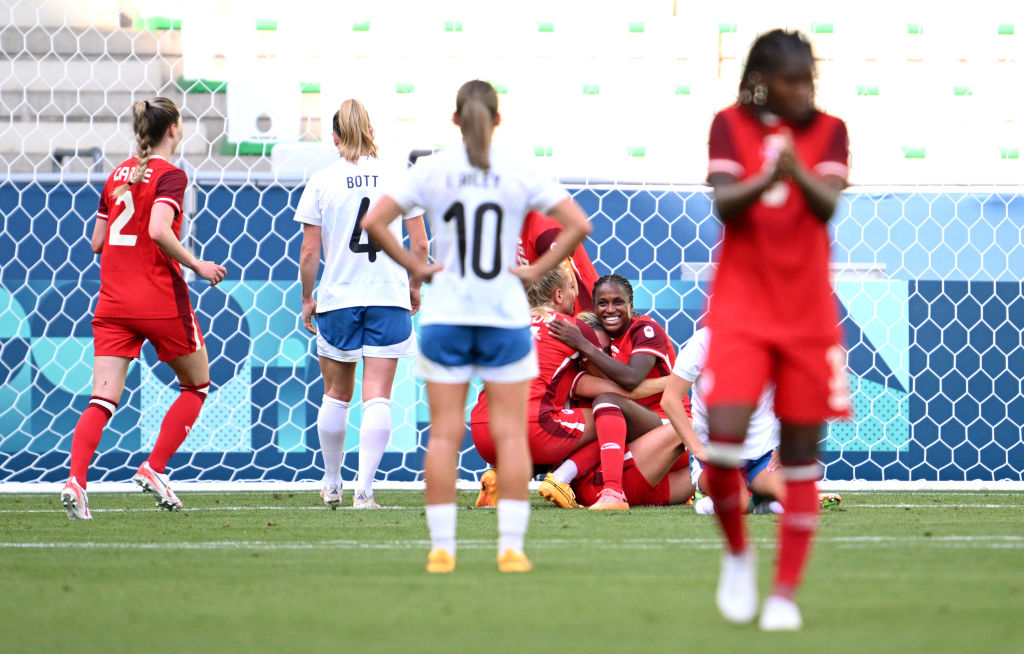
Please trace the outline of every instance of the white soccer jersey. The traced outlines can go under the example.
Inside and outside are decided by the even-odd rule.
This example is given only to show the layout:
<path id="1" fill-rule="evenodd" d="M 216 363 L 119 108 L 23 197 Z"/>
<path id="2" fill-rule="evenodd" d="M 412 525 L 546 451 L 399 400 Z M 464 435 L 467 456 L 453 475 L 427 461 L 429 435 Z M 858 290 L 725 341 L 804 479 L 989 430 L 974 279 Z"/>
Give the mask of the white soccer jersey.
<path id="1" fill-rule="evenodd" d="M 679 351 L 672 373 L 694 384 L 691 396 L 691 406 L 694 430 L 703 443 L 708 443 L 707 411 L 700 385 L 700 374 L 706 360 L 710 335 L 709 329 L 705 327 L 697 330 Z M 758 404 L 752 416 L 745 441 L 742 458 L 750 460 L 756 459 L 776 448 L 779 443 L 779 423 L 774 413 L 774 387 L 770 384 L 760 396 Z"/>
<path id="2" fill-rule="evenodd" d="M 419 160 L 403 184 L 386 191 L 405 212 L 418 205 L 424 208 L 430 224 L 435 260 L 445 268 L 434 274 L 429 299 L 423 303 L 420 324 L 448 324 L 510 328 L 528 326 L 531 320 L 527 300 L 520 280 L 509 271 L 517 264 L 518 239 L 525 216 L 531 209 L 546 213 L 569 195 L 567 191 L 555 182 L 506 157 L 500 150 L 492 149 L 490 155 L 491 169 L 486 171 L 471 167 L 464 146 L 452 148 Z"/>
<path id="3" fill-rule="evenodd" d="M 359 226 L 359 222 L 381 195 L 385 182 L 392 184 L 402 171 L 384 164 L 375 158 L 362 157 L 354 164 L 342 159 L 312 175 L 299 201 L 295 215 L 295 221 L 321 226 L 324 268 L 315 293 L 318 312 L 356 306 L 394 306 L 410 309 L 408 276 L 405 270 L 378 248 L 372 247 L 368 237 Z M 401 222 L 396 221 L 389 227 L 401 243 L 402 239 Z"/>

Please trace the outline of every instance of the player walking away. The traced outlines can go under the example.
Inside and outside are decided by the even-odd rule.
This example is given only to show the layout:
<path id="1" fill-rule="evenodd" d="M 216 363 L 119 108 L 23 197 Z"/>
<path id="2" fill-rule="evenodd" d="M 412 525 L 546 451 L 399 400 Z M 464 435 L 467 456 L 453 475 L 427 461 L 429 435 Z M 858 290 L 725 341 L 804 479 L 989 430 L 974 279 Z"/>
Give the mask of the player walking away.
<path id="1" fill-rule="evenodd" d="M 556 220 L 535 211 L 527 214 L 519 240 L 517 261 L 522 265 L 530 265 L 544 252 L 549 249 L 562 229 Z M 574 251 L 568 261 L 576 282 L 577 293 L 573 309 L 569 314 L 574 315 L 581 312 L 592 312 L 594 308 L 592 292 L 594 284 L 599 277 L 590 258 L 582 243 Z"/>
<path id="2" fill-rule="evenodd" d="M 786 488 L 774 583 L 761 612 L 760 625 L 763 630 L 799 630 L 803 620 L 794 599 L 818 519 L 817 481 L 821 473 L 817 457 L 824 419 L 849 415 L 844 353 L 840 346 L 838 312 L 829 277 L 829 236 L 826 225 L 835 209 L 848 173 L 848 139 L 845 123 L 814 108 L 814 60 L 810 45 L 800 33 L 776 30 L 758 37 L 750 51 L 739 90 L 739 102 L 715 115 L 710 132 L 708 178 L 725 234 L 706 319 L 711 335 L 704 373 L 708 411 L 707 483 L 726 542 L 717 596 L 718 608 L 730 622 L 751 622 L 757 613 L 755 552 L 746 535 L 742 516 L 746 501 L 739 470 L 750 419 L 765 384 L 775 383 L 775 412 L 781 422 L 779 454 Z"/>
<path id="3" fill-rule="evenodd" d="M 414 281 L 434 281 L 433 293 L 423 312 L 418 373 L 425 379 L 431 414 L 430 440 L 425 458 L 426 512 L 433 545 L 426 564 L 429 572 L 451 572 L 455 567 L 456 469 L 459 447 L 465 434 L 464 414 L 469 380 L 476 374 L 483 379 L 489 402 L 491 433 L 501 474 L 498 479 L 499 570 L 506 572 L 528 571 L 533 566 L 522 550 L 529 512 L 528 492 L 531 464 L 526 438 L 526 420 L 528 384 L 539 372 L 530 330 L 530 312 L 522 284 L 535 284 L 541 276 L 571 254 L 591 229 L 584 213 L 561 186 L 514 162 L 490 146 L 493 130 L 500 122 L 497 94 L 489 83 L 476 80 L 465 83 L 458 92 L 453 122 L 461 128 L 465 148 L 453 148 L 419 160 L 404 184 L 381 198 L 361 223 L 385 252 L 406 268 Z M 531 267 L 515 266 L 517 242 L 526 212 L 535 209 L 552 216 L 565 227 L 552 246 Z M 403 211 L 415 206 L 425 207 L 435 241 L 436 264 L 427 264 L 403 249 L 387 226 Z"/>
<path id="4" fill-rule="evenodd" d="M 555 321 L 548 327 L 556 338 L 581 351 L 590 363 L 606 376 L 627 391 L 633 391 L 646 379 L 668 377 L 675 359 L 675 350 L 665 330 L 648 316 L 633 313 L 633 290 L 629 280 L 615 274 L 603 276 L 595 283 L 594 292 L 596 315 L 611 339 L 610 356 L 582 337 L 577 327 L 565 321 Z M 622 478 L 625 444 L 661 425 L 663 417 L 660 406 L 661 392 L 634 401 L 615 393 L 602 393 L 594 398 L 593 413 L 596 424 L 604 489 L 595 503 L 590 506 L 590 510 L 625 510 L 629 508 L 622 484 Z M 574 504 L 561 501 L 573 494 L 569 484 L 577 474 L 590 468 L 589 451 L 581 451 L 574 454 L 543 480 L 538 491 L 541 496 L 561 506 Z"/>
<path id="5" fill-rule="evenodd" d="M 350 403 L 353 397 L 357 363 L 363 362 L 362 389 L 363 414 L 359 434 L 359 472 L 353 496 L 354 509 L 378 508 L 372 489 L 373 480 L 391 436 L 392 426 L 390 399 L 398 358 L 415 355 L 415 338 L 410 317 L 419 310 L 421 281 L 410 282 L 405 270 L 388 257 L 381 255 L 379 246 L 364 233 L 358 222 L 381 195 L 381 187 L 403 171 L 386 167 L 379 159 L 368 113 L 357 99 L 343 101 L 333 120 L 333 137 L 342 159 L 311 176 L 296 209 L 295 220 L 303 224 L 300 269 L 303 326 L 316 337 L 317 352 L 324 381 L 324 393 L 316 422 L 325 469 L 321 497 L 326 505 L 335 510 L 342 502 L 341 468 Z M 404 220 L 413 255 L 425 261 L 429 247 L 422 217 L 416 211 Z M 325 265 L 314 299 L 313 291 L 322 251 Z M 397 240 L 402 238 L 402 226 L 397 222 L 390 227 Z"/>
<path id="6" fill-rule="evenodd" d="M 70 519 L 91 519 L 86 491 L 88 467 L 106 425 L 121 399 L 130 363 L 139 356 L 144 340 L 153 343 L 160 360 L 168 363 L 178 377 L 181 393 L 166 414 L 152 452 L 132 479 L 156 498 L 159 507 L 177 511 L 183 506 L 166 481 L 165 465 L 184 441 L 198 417 L 210 386 L 208 354 L 179 266 L 184 265 L 214 286 L 226 276 L 225 267 L 195 258 L 180 242 L 184 194 L 188 182 L 185 172 L 168 162 L 184 135 L 179 110 L 168 98 L 156 97 L 132 105 L 138 153 L 116 167 L 103 188 L 91 242 L 92 250 L 100 255 L 101 286 L 93 320 L 95 358 L 92 395 L 74 430 L 68 480 L 60 496 Z"/>

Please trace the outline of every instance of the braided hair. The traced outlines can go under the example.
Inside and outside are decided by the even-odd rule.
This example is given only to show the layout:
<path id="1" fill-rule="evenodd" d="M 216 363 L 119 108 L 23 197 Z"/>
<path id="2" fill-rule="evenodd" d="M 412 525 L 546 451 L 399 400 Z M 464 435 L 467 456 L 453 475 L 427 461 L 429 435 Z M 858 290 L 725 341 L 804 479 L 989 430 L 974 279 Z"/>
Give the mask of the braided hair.
<path id="1" fill-rule="evenodd" d="M 739 103 L 748 107 L 753 104 L 760 105 L 764 103 L 764 91 L 759 92 L 757 86 L 764 84 L 765 77 L 777 72 L 788 58 L 800 58 L 808 60 L 812 73 L 815 68 L 814 58 L 811 44 L 801 32 L 795 30 L 790 32 L 780 29 L 776 29 L 758 36 L 750 49 L 739 86 Z"/>
<path id="2" fill-rule="evenodd" d="M 631 306 L 633 305 L 633 288 L 628 279 L 620 275 L 612 273 L 601 277 L 595 282 L 592 291 L 593 297 L 597 298 L 598 289 L 605 284 L 612 283 L 619 285 L 625 293 Z"/>
<path id="3" fill-rule="evenodd" d="M 114 191 L 114 196 L 119 198 L 132 185 L 139 182 L 144 178 L 152 152 L 152 148 L 163 139 L 169 127 L 176 124 L 180 118 L 180 113 L 173 101 L 164 97 L 156 97 L 136 102 L 132 106 L 132 110 L 134 121 L 133 129 L 136 136 L 137 152 L 137 165 L 128 183 L 117 187 Z"/>

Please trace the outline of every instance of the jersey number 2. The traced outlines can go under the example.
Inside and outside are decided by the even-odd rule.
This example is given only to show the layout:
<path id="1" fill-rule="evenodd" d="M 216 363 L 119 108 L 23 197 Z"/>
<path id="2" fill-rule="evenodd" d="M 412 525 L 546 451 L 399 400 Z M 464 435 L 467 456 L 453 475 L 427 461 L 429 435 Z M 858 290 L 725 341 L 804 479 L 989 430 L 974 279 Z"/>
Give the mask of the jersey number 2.
<path id="1" fill-rule="evenodd" d="M 349 247 L 350 251 L 357 253 L 367 253 L 369 262 L 375 262 L 377 258 L 377 252 L 382 250 L 368 235 L 365 244 L 361 242 L 364 233 L 360 226 L 361 221 L 368 211 L 370 204 L 370 197 L 364 197 L 360 204 L 355 222 L 353 231 L 350 238 Z"/>
<path id="2" fill-rule="evenodd" d="M 125 208 L 112 223 L 109 228 L 109 234 L 108 241 L 111 246 L 135 246 L 137 239 L 137 235 L 122 234 L 121 232 L 133 216 L 135 210 L 133 198 L 129 192 L 124 192 L 117 200 L 117 204 L 123 204 Z"/>
<path id="3" fill-rule="evenodd" d="M 495 278 L 501 270 L 501 262 L 500 239 L 503 215 L 501 207 L 497 204 L 489 202 L 479 205 L 474 214 L 474 224 L 472 262 L 473 272 L 479 277 L 486 280 Z M 464 205 L 460 202 L 455 202 L 444 215 L 445 222 L 454 220 L 456 224 L 456 231 L 462 277 L 466 274 L 467 241 L 465 211 Z M 493 239 L 494 249 L 490 270 L 484 271 L 480 260 L 481 256 L 483 223 L 486 215 L 490 212 L 495 215 L 495 231 Z"/>

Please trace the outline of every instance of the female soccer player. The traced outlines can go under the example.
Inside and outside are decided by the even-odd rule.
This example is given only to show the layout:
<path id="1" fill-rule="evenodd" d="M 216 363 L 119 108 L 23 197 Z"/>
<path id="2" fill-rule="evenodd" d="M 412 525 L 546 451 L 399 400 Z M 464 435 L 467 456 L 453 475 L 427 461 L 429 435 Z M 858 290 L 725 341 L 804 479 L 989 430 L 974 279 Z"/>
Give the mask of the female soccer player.
<path id="1" fill-rule="evenodd" d="M 557 221 L 534 210 L 527 215 L 519 238 L 518 261 L 521 265 L 530 265 L 545 251 L 551 246 L 561 229 Z M 576 248 L 568 261 L 576 281 L 577 292 L 573 310 L 565 313 L 571 315 L 594 310 L 592 293 L 593 285 L 599 277 L 590 258 L 582 244 Z"/>
<path id="2" fill-rule="evenodd" d="M 751 622 L 757 613 L 755 552 L 746 538 L 742 516 L 746 502 L 739 470 L 748 424 L 763 388 L 770 382 L 775 384 L 775 412 L 781 422 L 779 454 L 786 487 L 774 583 L 761 612 L 760 625 L 763 630 L 795 630 L 803 624 L 794 597 L 806 559 L 819 510 L 816 480 L 821 476 L 817 456 L 824 419 L 849 415 L 849 404 L 837 309 L 829 277 L 829 235 L 826 225 L 835 209 L 848 173 L 848 135 L 843 121 L 816 110 L 813 102 L 815 65 L 810 45 L 800 33 L 777 30 L 759 36 L 750 50 L 740 86 L 738 103 L 716 114 L 710 130 L 708 179 L 725 233 L 706 320 L 711 332 L 706 368 L 709 441 L 705 474 L 726 542 L 717 596 L 718 608 L 730 622 Z"/>
<path id="3" fill-rule="evenodd" d="M 585 214 L 562 187 L 521 166 L 490 146 L 493 130 L 500 122 L 497 93 L 489 83 L 474 79 L 459 88 L 453 121 L 462 131 L 464 147 L 449 149 L 418 161 L 404 184 L 380 199 L 361 223 L 386 253 L 408 269 L 414 281 L 433 281 L 432 294 L 421 315 L 422 327 L 418 373 L 425 378 L 431 414 L 431 433 L 425 461 L 426 510 L 433 546 L 426 565 L 429 572 L 451 572 L 455 565 L 455 486 L 458 449 L 465 433 L 464 415 L 468 383 L 475 373 L 483 379 L 488 395 L 491 424 L 500 470 L 498 512 L 499 539 L 498 568 L 506 572 L 528 571 L 532 565 L 521 549 L 528 519 L 528 488 L 531 466 L 526 440 L 526 412 L 529 381 L 539 373 L 530 330 L 530 314 L 522 283 L 532 284 L 571 253 L 591 230 Z M 533 208 L 553 217 L 565 227 L 551 248 L 530 267 L 515 267 L 517 242 L 525 214 Z M 437 264 L 427 264 L 403 249 L 387 226 L 403 211 L 416 206 L 425 207 L 435 240 Z"/>
<path id="4" fill-rule="evenodd" d="M 379 508 L 372 491 L 373 480 L 392 433 L 390 397 L 399 358 L 416 354 L 411 317 L 419 308 L 420 281 L 409 282 L 406 271 L 388 257 L 378 255 L 380 247 L 365 235 L 358 223 L 381 194 L 381 188 L 403 171 L 388 168 L 378 159 L 373 130 L 366 109 L 357 99 L 343 101 L 333 120 L 333 137 L 341 159 L 311 176 L 298 205 L 294 219 L 304 225 L 300 261 L 303 326 L 316 337 L 319 361 L 324 381 L 324 394 L 316 422 L 325 469 L 321 498 L 333 510 L 343 502 L 341 470 L 349 406 L 353 396 L 357 363 L 363 362 L 362 389 L 363 414 L 359 434 L 359 471 L 353 498 L 354 509 Z M 422 216 L 417 214 L 403 220 L 413 255 L 425 261 L 429 250 Z M 325 266 L 314 300 L 313 289 L 323 248 Z M 401 239 L 401 226 L 396 222 L 390 227 L 396 238 Z"/>
<path id="5" fill-rule="evenodd" d="M 665 377 L 670 374 L 675 360 L 675 351 L 665 330 L 649 317 L 633 313 L 633 290 L 629 280 L 613 274 L 599 278 L 594 287 L 595 313 L 610 338 L 612 355 L 608 355 L 582 337 L 575 326 L 564 321 L 557 321 L 548 327 L 554 336 L 583 353 L 587 360 L 610 379 L 628 391 L 634 390 L 644 379 Z M 629 400 L 615 393 L 604 393 L 594 398 L 594 415 L 597 428 L 604 492 L 590 508 L 594 510 L 623 510 L 629 508 L 622 486 L 622 474 L 625 443 L 661 425 L 664 417 L 660 407 L 661 393 L 652 394 L 637 401 Z M 588 467 L 574 455 L 543 481 L 539 491 L 545 498 L 565 507 L 559 499 L 572 494 L 566 487 L 576 474 Z"/>
<path id="6" fill-rule="evenodd" d="M 181 394 L 167 412 L 152 452 L 132 480 L 156 498 L 158 507 L 178 511 L 183 505 L 168 485 L 164 466 L 180 446 L 198 417 L 210 385 L 208 355 L 179 266 L 184 265 L 215 286 L 227 273 L 223 266 L 196 258 L 179 242 L 187 174 L 169 162 L 183 136 L 181 116 L 171 99 L 156 97 L 132 105 L 138 153 L 116 167 L 103 188 L 91 242 L 92 250 L 100 255 L 101 286 L 93 320 L 94 346 L 94 374 L 92 395 L 74 430 L 69 477 L 60 496 L 70 519 L 91 519 L 86 491 L 88 466 L 101 439 L 102 431 L 122 397 L 130 362 L 139 355 L 144 340 L 153 343 L 160 360 L 168 362 L 178 378 Z"/>

